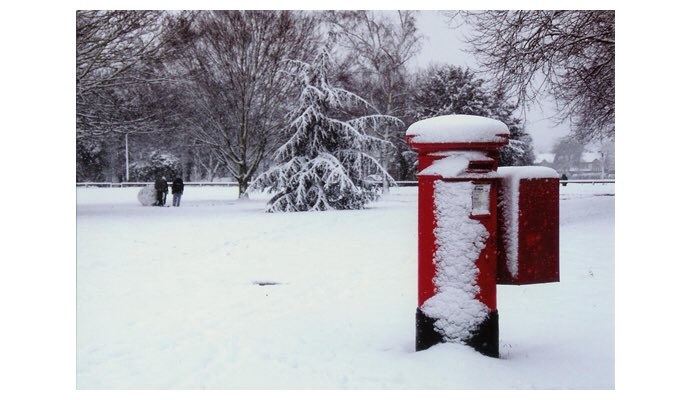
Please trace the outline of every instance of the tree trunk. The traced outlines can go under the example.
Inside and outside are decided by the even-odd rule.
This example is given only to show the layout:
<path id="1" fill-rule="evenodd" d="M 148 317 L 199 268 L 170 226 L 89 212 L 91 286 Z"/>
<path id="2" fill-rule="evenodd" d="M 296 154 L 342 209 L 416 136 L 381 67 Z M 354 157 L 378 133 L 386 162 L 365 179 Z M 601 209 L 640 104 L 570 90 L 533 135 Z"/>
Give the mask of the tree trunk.
<path id="1" fill-rule="evenodd" d="M 388 158 L 389 158 L 388 154 L 388 150 L 385 146 L 381 152 L 381 165 L 384 171 L 388 173 L 388 163 L 389 165 Z M 389 187 L 389 183 L 385 176 L 383 174 L 382 177 L 382 193 L 384 194 L 388 194 L 390 190 Z M 388 136 L 386 133 L 386 137 Z M 388 130 L 388 128 L 385 129 Z"/>
<path id="2" fill-rule="evenodd" d="M 247 191 L 249 185 L 249 181 L 247 179 L 241 178 L 242 179 L 238 179 L 239 195 L 239 199 L 248 199 L 249 197 Z"/>

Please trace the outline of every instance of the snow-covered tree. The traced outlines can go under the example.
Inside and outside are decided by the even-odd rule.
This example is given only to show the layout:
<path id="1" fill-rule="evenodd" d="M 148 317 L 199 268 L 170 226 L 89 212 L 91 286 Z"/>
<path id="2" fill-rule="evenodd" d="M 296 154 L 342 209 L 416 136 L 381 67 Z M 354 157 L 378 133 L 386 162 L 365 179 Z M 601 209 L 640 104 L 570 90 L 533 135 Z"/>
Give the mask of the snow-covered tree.
<path id="1" fill-rule="evenodd" d="M 494 90 L 491 95 L 492 103 L 491 107 L 492 112 L 488 116 L 503 122 L 508 126 L 510 134 L 509 137 L 509 143 L 501 148 L 500 152 L 499 163 L 500 166 L 523 166 L 532 165 L 535 159 L 533 147 L 533 138 L 524 130 L 523 121 L 513 115 L 517 107 L 512 103 L 507 100 L 504 92 L 500 90 Z"/>
<path id="2" fill-rule="evenodd" d="M 335 209 L 361 209 L 369 202 L 376 199 L 380 193 L 380 188 L 376 185 L 367 184 L 366 178 L 370 175 L 378 175 L 391 182 L 392 178 L 371 154 L 379 151 L 382 146 L 390 146 L 390 143 L 367 134 L 366 129 L 398 120 L 394 117 L 377 114 L 350 118 L 348 111 L 354 108 L 371 108 L 365 100 L 353 93 L 332 85 L 329 81 L 332 71 L 333 62 L 327 49 L 322 49 L 311 64 L 290 61 L 300 66 L 297 78 L 302 89 L 295 110 L 292 114 L 287 128 L 289 139 L 275 153 L 276 165 L 259 176 L 253 184 L 252 189 L 266 190 L 276 194 L 268 203 L 267 212 L 294 211 L 319 211 Z"/>
<path id="3" fill-rule="evenodd" d="M 179 160 L 176 156 L 162 151 L 152 151 L 147 160 L 133 163 L 131 168 L 132 176 L 136 181 L 153 181 L 158 177 L 163 176 L 170 180 L 179 175 L 181 168 Z"/>
<path id="4" fill-rule="evenodd" d="M 102 138 L 98 137 L 82 137 L 76 139 L 76 178 L 78 182 L 92 181 L 95 182 L 104 180 L 106 165 L 106 160 L 107 156 L 104 147 Z"/>
<path id="5" fill-rule="evenodd" d="M 555 153 L 554 162 L 554 168 L 558 171 L 564 173 L 569 173 L 570 170 L 578 166 L 582 157 L 584 150 L 584 145 L 578 142 L 576 138 L 569 136 L 558 140 L 554 146 L 552 151 Z"/>
<path id="6" fill-rule="evenodd" d="M 180 55 L 178 68 L 184 76 L 177 91 L 183 120 L 187 131 L 201 145 L 205 146 L 238 183 L 239 198 L 247 197 L 247 188 L 267 155 L 277 147 L 275 132 L 285 125 L 289 103 L 285 101 L 294 88 L 282 70 L 285 66 L 281 61 L 289 59 L 306 60 L 315 54 L 317 21 L 315 16 L 307 12 L 262 10 L 198 11 L 188 36 L 180 38 L 186 45 Z"/>
<path id="7" fill-rule="evenodd" d="M 323 12 L 331 32 L 337 39 L 337 43 L 346 53 L 343 63 L 352 79 L 349 89 L 358 93 L 373 105 L 380 113 L 404 118 L 411 99 L 409 92 L 411 79 L 407 67 L 411 59 L 421 50 L 422 36 L 417 29 L 416 11 L 360 11 L 341 10 Z M 391 124 L 371 133 L 384 140 L 390 141 L 395 147 L 385 147 L 378 156 L 378 160 L 388 173 L 395 174 L 400 178 L 403 174 L 405 161 L 403 153 L 408 149 L 405 139 L 404 125 L 395 125 Z M 383 191 L 388 192 L 384 180 Z"/>
<path id="8" fill-rule="evenodd" d="M 151 73 L 150 64 L 164 53 L 165 43 L 162 39 L 162 29 L 165 13 L 160 11 L 90 10 L 78 10 L 76 16 L 76 137 L 102 135 L 112 135 L 116 131 L 139 129 L 150 119 L 148 115 L 139 115 L 138 107 L 129 103 L 131 89 L 142 84 L 153 84 L 159 78 Z"/>
<path id="9" fill-rule="evenodd" d="M 136 158 L 135 154 L 143 154 L 153 149 L 178 152 L 172 144 L 184 142 L 173 114 L 175 108 L 170 100 L 166 88 L 180 79 L 168 73 L 165 62 L 179 53 L 175 40 L 188 24 L 167 11 L 125 10 L 78 10 L 76 14 L 76 135 L 79 154 L 77 158 L 77 179 L 90 178 L 115 182 L 126 179 L 130 156 Z M 99 143 L 98 157 L 92 152 L 94 143 Z"/>
<path id="10" fill-rule="evenodd" d="M 532 138 L 524 131 L 521 120 L 513 115 L 517 107 L 506 99 L 505 93 L 499 90 L 493 90 L 488 87 L 483 79 L 477 78 L 469 68 L 464 69 L 459 66 L 443 65 L 432 67 L 420 73 L 418 79 L 414 113 L 416 120 L 444 115 L 455 114 L 475 115 L 492 118 L 502 121 L 508 126 L 510 133 L 509 144 L 501 149 L 500 160 L 500 165 L 509 166 L 532 165 L 534 158 L 532 143 Z"/>

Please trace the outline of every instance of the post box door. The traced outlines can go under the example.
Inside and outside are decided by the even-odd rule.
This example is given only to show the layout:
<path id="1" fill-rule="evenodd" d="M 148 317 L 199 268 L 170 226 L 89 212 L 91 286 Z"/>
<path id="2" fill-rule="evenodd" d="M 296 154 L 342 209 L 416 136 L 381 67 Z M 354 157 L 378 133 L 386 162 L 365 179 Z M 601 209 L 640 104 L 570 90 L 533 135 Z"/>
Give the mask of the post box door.
<path id="1" fill-rule="evenodd" d="M 552 178 L 535 178 L 533 179 L 520 179 L 513 183 L 519 185 L 518 192 L 517 207 L 509 207 L 507 201 L 499 202 L 499 216 L 498 221 L 499 229 L 497 277 L 497 283 L 517 285 L 559 282 L 559 180 Z M 516 190 L 508 185 L 501 185 L 498 190 Z"/>

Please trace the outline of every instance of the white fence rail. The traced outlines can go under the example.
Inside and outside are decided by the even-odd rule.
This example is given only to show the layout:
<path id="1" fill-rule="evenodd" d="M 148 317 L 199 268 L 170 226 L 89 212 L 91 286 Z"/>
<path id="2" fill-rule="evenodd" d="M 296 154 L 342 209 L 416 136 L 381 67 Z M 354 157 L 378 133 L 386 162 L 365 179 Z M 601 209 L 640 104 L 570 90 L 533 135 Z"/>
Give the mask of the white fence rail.
<path id="1" fill-rule="evenodd" d="M 77 182 L 76 187 L 99 187 L 112 188 L 135 187 L 141 187 L 154 183 L 152 182 L 121 182 L 117 183 L 105 182 Z M 570 180 L 561 180 L 561 183 L 574 184 L 614 184 L 616 179 L 572 179 Z M 185 182 L 185 186 L 206 186 L 237 187 L 239 182 Z M 409 186 L 417 186 L 418 181 L 397 181 L 395 185 L 404 187 Z M 381 184 L 377 182 L 376 184 Z"/>
<path id="2" fill-rule="evenodd" d="M 592 184 L 611 184 L 615 183 L 615 179 L 570 179 L 568 180 L 562 180 L 559 182 L 564 183 L 568 183 L 583 184 L 587 183 Z"/>
<path id="3" fill-rule="evenodd" d="M 102 187 L 111 188 L 134 187 L 142 187 L 148 185 L 153 185 L 155 182 L 120 182 L 116 183 L 106 182 L 77 182 L 76 185 L 78 187 Z M 238 186 L 238 182 L 184 182 L 184 186 L 224 186 L 231 187 Z"/>

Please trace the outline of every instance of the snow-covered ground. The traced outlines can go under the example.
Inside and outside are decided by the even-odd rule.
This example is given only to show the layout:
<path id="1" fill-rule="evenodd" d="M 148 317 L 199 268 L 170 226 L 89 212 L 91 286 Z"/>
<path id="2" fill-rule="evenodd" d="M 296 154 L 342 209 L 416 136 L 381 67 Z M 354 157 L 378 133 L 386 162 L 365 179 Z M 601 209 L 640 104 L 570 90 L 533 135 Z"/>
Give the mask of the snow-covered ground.
<path id="1" fill-rule="evenodd" d="M 498 292 L 501 359 L 488 358 L 463 345 L 442 344 L 421 352 L 414 352 L 417 253 L 417 188 L 397 188 L 368 210 L 278 214 L 263 213 L 266 197 L 253 195 L 250 201 L 236 201 L 236 189 L 213 187 L 186 187 L 181 208 L 142 207 L 137 200 L 137 189 L 77 188 L 77 347 L 77 387 L 81 389 L 603 389 L 614 389 L 614 185 L 571 184 L 561 188 L 561 283 L 526 286 L 500 286 Z"/>

